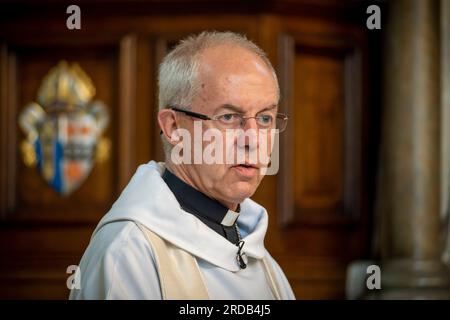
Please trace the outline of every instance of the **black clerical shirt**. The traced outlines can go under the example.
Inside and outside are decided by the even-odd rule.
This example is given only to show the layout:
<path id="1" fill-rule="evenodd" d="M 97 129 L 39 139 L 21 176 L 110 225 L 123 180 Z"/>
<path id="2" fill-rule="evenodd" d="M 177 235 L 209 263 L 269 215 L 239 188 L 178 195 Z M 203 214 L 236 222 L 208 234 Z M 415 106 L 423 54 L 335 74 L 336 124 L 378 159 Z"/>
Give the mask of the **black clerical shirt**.
<path id="1" fill-rule="evenodd" d="M 175 196 L 183 210 L 194 215 L 210 228 L 236 245 L 240 241 L 236 224 L 238 213 L 232 211 L 217 201 L 205 195 L 196 189 L 186 183 L 168 170 L 167 168 L 163 173 L 162 177 Z"/>

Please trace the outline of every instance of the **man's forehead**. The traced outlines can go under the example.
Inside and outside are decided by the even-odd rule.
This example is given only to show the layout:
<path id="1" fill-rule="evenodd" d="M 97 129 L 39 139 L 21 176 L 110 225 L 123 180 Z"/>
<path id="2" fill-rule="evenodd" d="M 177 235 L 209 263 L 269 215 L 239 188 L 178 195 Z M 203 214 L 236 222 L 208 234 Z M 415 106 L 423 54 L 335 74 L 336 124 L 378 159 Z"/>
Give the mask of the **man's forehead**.
<path id="1" fill-rule="evenodd" d="M 264 81 L 275 82 L 274 76 L 272 72 L 266 64 L 260 57 L 253 53 L 241 48 L 233 48 L 229 50 L 216 50 L 212 48 L 203 53 L 199 60 L 199 68 L 198 72 L 199 79 L 202 83 L 202 87 L 216 85 L 232 84 L 241 80 L 245 77 L 245 84 L 259 84 Z M 242 52 L 235 52 L 232 50 L 239 50 Z"/>
<path id="2" fill-rule="evenodd" d="M 270 105 L 278 103 L 277 85 L 274 76 L 262 59 L 254 53 L 246 49 L 234 46 L 221 45 L 221 46 L 205 50 L 200 57 L 199 80 L 201 84 L 200 103 L 200 108 L 204 111 L 213 111 L 222 105 L 227 104 L 246 109 L 250 106 L 266 107 Z"/>
<path id="3" fill-rule="evenodd" d="M 200 70 L 206 73 L 211 72 L 216 73 L 228 70 L 245 71 L 249 72 L 253 69 L 255 69 L 262 73 L 270 71 L 264 60 L 255 53 L 245 48 L 234 45 L 226 44 L 222 44 L 217 46 L 205 49 L 199 56 Z"/>

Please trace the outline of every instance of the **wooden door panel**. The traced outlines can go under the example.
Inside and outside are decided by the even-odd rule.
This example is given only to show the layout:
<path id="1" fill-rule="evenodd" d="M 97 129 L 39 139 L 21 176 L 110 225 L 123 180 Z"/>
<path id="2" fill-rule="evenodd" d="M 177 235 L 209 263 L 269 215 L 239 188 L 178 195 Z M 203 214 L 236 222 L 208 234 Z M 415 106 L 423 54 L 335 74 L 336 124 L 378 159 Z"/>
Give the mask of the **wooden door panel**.
<path id="1" fill-rule="evenodd" d="M 343 172 L 344 168 L 343 161 L 343 114 L 344 106 L 343 82 L 344 76 L 342 63 L 331 57 L 324 57 L 305 54 L 298 54 L 295 59 L 294 98 L 294 106 L 291 116 L 294 124 L 293 133 L 296 138 L 294 146 L 294 158 L 298 160 L 293 173 L 295 177 L 294 190 L 294 199 L 297 213 L 303 209 L 327 209 L 339 207 L 342 202 L 343 190 Z"/>
<path id="2" fill-rule="evenodd" d="M 366 247 L 366 224 L 367 212 L 363 202 L 364 195 L 362 170 L 363 152 L 361 147 L 364 135 L 360 124 L 363 120 L 363 95 L 361 81 L 364 71 L 361 57 L 365 46 L 356 35 L 339 28 L 339 32 L 325 24 L 313 32 L 303 25 L 296 25 L 295 32 L 290 25 L 286 33 L 281 30 L 279 34 L 279 71 L 282 94 L 281 110 L 290 116 L 288 128 L 280 137 L 281 160 L 280 171 L 277 177 L 277 227 L 272 229 L 274 241 L 273 252 L 284 268 L 298 298 L 344 298 L 345 275 L 348 262 L 362 255 Z"/>

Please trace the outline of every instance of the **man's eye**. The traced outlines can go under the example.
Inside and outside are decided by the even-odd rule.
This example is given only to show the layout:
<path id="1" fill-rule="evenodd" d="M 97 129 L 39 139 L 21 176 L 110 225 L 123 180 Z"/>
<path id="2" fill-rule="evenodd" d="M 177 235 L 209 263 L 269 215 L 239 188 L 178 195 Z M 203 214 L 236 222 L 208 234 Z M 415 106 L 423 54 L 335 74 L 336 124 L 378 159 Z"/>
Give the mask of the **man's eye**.
<path id="1" fill-rule="evenodd" d="M 226 123 L 233 123 L 239 119 L 239 116 L 235 114 L 224 114 L 220 116 L 219 115 L 219 120 Z"/>
<path id="2" fill-rule="evenodd" d="M 272 123 L 273 119 L 274 118 L 270 115 L 262 115 L 258 116 L 258 122 L 262 123 L 260 124 L 270 125 Z"/>

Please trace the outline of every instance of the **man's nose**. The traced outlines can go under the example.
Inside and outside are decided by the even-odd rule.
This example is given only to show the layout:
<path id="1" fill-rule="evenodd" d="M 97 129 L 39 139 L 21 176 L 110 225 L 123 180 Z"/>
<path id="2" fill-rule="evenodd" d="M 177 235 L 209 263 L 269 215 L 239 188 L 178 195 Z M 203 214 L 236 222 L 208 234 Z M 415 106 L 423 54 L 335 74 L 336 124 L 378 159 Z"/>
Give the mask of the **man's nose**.
<path id="1" fill-rule="evenodd" d="M 244 123 L 242 128 L 243 128 L 244 132 L 245 131 L 249 129 L 254 129 L 257 133 L 258 127 L 257 122 L 255 118 L 245 118 L 247 119 L 243 119 Z"/>
<path id="2" fill-rule="evenodd" d="M 258 146 L 258 129 L 259 129 L 255 118 L 249 118 L 244 120 L 245 122 L 243 128 L 243 129 L 245 133 L 245 146 L 249 146 L 251 148 L 257 148 Z"/>

